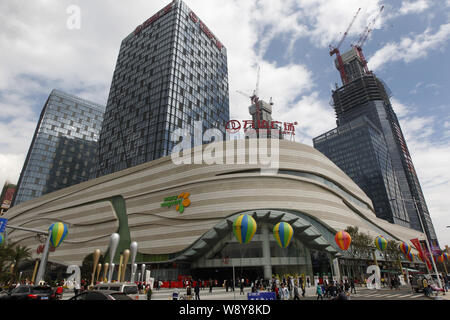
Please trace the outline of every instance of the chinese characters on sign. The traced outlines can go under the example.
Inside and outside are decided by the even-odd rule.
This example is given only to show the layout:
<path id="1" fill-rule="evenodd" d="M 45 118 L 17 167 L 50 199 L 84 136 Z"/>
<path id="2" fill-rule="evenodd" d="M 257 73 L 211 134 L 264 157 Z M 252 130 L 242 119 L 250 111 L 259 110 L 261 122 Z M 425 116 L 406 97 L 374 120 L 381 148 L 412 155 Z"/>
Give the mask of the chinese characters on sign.
<path id="1" fill-rule="evenodd" d="M 161 17 L 165 15 L 167 13 L 172 9 L 172 3 L 170 3 L 164 8 L 145 21 L 142 25 L 140 25 L 135 29 L 134 34 L 135 35 L 141 34 L 139 33 L 146 28 L 152 23 L 157 20 Z"/>
<path id="2" fill-rule="evenodd" d="M 176 205 L 176 209 L 179 213 L 183 213 L 184 212 L 184 208 L 189 206 L 191 203 L 190 198 L 189 200 L 190 193 L 186 192 L 184 192 L 177 196 L 166 197 L 163 203 L 161 203 L 161 207 L 166 207 L 170 208 L 171 206 Z"/>
<path id="3" fill-rule="evenodd" d="M 291 123 L 289 122 L 272 121 L 262 120 L 256 122 L 252 120 L 243 120 L 242 123 L 238 120 L 229 120 L 225 125 L 225 129 L 230 133 L 237 133 L 242 129 L 246 132 L 251 129 L 261 130 L 262 129 L 270 130 L 271 129 L 279 129 L 281 134 L 295 135 L 295 126 L 299 124 L 296 122 Z M 256 127 L 255 124 L 259 124 Z"/>
<path id="4" fill-rule="evenodd" d="M 215 44 L 218 48 L 220 50 L 222 50 L 223 45 L 222 44 L 213 34 L 201 20 L 196 16 L 194 12 L 191 11 L 189 15 L 192 21 L 195 23 L 199 22 L 200 26 L 200 29 L 206 34 L 209 39 L 213 40 Z"/>

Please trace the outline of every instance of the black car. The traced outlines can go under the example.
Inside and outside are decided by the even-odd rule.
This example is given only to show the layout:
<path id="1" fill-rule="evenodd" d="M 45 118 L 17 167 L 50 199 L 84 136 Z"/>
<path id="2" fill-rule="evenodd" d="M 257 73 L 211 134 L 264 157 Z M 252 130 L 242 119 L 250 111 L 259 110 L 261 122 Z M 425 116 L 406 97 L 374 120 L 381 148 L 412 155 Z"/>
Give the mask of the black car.
<path id="1" fill-rule="evenodd" d="M 55 296 L 54 292 L 50 286 L 42 286 L 24 285 L 20 285 L 7 293 L 0 296 L 0 300 L 54 300 Z"/>
<path id="2" fill-rule="evenodd" d="M 133 300 L 133 299 L 124 293 L 118 291 L 108 290 L 103 290 L 99 291 L 93 290 L 89 290 L 91 291 L 86 291 L 71 298 L 69 300 L 81 301 L 92 300 Z"/>

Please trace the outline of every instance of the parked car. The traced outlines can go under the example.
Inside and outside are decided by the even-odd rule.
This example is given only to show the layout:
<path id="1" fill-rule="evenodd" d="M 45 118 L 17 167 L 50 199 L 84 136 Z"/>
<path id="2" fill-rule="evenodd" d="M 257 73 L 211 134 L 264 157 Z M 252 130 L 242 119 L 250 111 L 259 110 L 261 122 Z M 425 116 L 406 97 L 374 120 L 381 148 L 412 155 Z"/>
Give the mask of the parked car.
<path id="1" fill-rule="evenodd" d="M 123 292 L 108 290 L 89 290 L 75 296 L 69 299 L 70 300 L 78 301 L 95 300 L 134 300 Z"/>
<path id="2" fill-rule="evenodd" d="M 118 282 L 114 283 L 108 283 L 98 284 L 94 286 L 94 290 L 100 291 L 104 291 L 106 290 L 122 292 L 130 297 L 134 300 L 147 300 L 147 296 L 144 294 L 139 294 L 139 292 L 137 284 L 130 282 Z"/>
<path id="3" fill-rule="evenodd" d="M 43 286 L 25 285 L 21 285 L 6 293 L 0 296 L 0 300 L 54 300 L 55 296 L 54 292 L 50 286 Z"/>

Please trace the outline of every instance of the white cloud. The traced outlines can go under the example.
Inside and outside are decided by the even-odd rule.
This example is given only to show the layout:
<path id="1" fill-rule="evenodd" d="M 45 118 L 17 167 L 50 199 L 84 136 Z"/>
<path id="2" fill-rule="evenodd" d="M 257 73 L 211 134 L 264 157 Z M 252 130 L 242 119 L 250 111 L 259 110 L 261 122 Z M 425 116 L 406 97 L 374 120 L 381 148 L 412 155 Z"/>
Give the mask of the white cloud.
<path id="1" fill-rule="evenodd" d="M 402 2 L 402 5 L 398 12 L 403 15 L 404 15 L 412 13 L 420 13 L 429 8 L 430 6 L 430 2 L 432 1 L 426 0 L 419 0 L 415 1 L 406 1 Z"/>
<path id="2" fill-rule="evenodd" d="M 410 37 L 403 37 L 398 43 L 396 42 L 388 43 L 382 48 L 375 52 L 375 54 L 369 59 L 368 64 L 373 71 L 381 68 L 389 62 L 399 61 L 401 60 L 408 63 L 417 59 L 426 57 L 429 51 L 443 48 L 450 37 L 450 23 L 440 25 L 439 29 L 436 33 L 432 34 L 430 28 L 427 28 L 423 33 Z"/>

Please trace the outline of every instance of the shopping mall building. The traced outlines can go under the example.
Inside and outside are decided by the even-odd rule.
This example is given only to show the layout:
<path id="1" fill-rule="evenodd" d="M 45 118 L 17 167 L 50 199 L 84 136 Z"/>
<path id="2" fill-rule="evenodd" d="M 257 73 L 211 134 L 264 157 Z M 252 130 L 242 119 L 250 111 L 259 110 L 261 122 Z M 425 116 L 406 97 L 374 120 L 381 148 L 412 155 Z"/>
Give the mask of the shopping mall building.
<path id="1" fill-rule="evenodd" d="M 10 225 L 46 230 L 52 222 L 65 222 L 69 228 L 67 239 L 49 256 L 49 261 L 66 265 L 81 264 L 84 258 L 98 248 L 103 254 L 107 253 L 111 234 L 120 233 L 120 240 L 115 260 L 117 266 L 119 254 L 130 247 L 132 240 L 138 243 L 137 263 L 144 263 L 151 268 L 153 277 L 171 280 L 182 274 L 203 278 L 231 278 L 231 267 L 235 266 L 237 276 L 270 278 L 272 274 L 298 273 L 311 276 L 338 275 L 337 260 L 341 262 L 341 275 L 345 273 L 345 252 L 338 248 L 334 239 L 335 233 L 349 226 L 357 226 L 359 231 L 374 237 L 382 234 L 387 240 L 408 241 L 413 238 L 424 238 L 423 234 L 411 229 L 390 223 L 375 216 L 371 200 L 363 192 L 347 175 L 316 149 L 303 144 L 278 139 L 279 146 L 275 148 L 265 139 L 246 139 L 212 143 L 188 150 L 197 163 L 177 165 L 170 156 L 162 158 L 57 191 L 14 207 L 6 213 Z M 257 232 L 249 244 L 240 244 L 233 235 L 232 223 L 241 214 L 251 215 L 257 223 Z M 287 249 L 282 249 L 276 243 L 272 233 L 274 225 L 282 221 L 290 223 L 294 230 L 293 240 Z M 8 239 L 29 246 L 37 259 L 37 244 L 35 235 L 19 230 L 9 231 Z M 265 144 L 272 155 L 279 151 L 277 170 L 271 170 L 259 152 Z M 186 200 L 183 205 L 176 206 L 179 194 Z M 216 157 L 216 163 L 211 164 L 211 155 Z"/>

